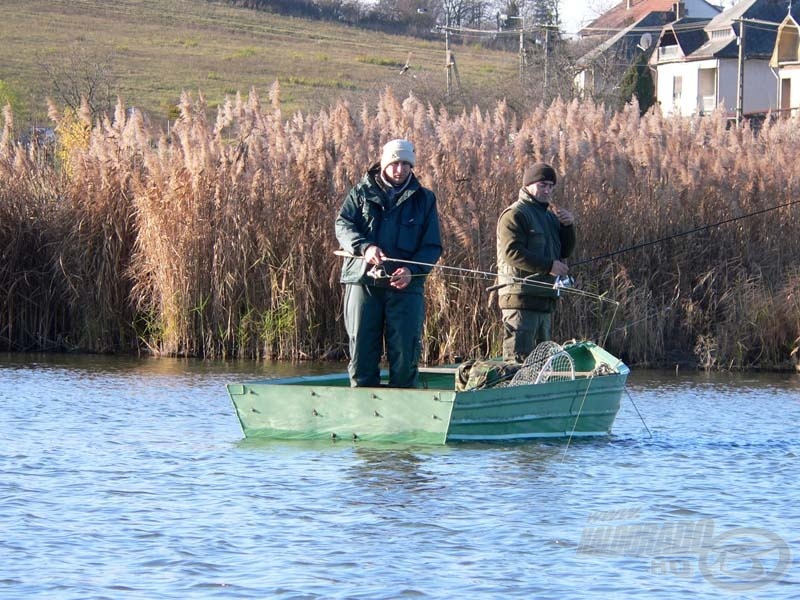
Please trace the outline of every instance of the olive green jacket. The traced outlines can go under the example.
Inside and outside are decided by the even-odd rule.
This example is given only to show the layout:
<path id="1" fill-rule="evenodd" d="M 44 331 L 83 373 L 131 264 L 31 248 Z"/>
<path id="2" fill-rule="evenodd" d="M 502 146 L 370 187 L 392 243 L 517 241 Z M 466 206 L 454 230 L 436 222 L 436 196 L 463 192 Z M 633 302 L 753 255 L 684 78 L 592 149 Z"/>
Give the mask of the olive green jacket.
<path id="1" fill-rule="evenodd" d="M 518 200 L 502 212 L 497 222 L 497 250 L 498 284 L 503 285 L 498 292 L 498 303 L 501 308 L 531 310 L 551 313 L 559 296 L 553 286 L 555 279 L 550 273 L 554 260 L 563 260 L 571 256 L 576 244 L 575 226 L 562 226 L 555 215 L 548 210 L 548 204 L 538 202 L 524 188 L 519 191 Z M 522 283 L 516 280 L 525 278 L 531 280 L 531 284 Z"/>

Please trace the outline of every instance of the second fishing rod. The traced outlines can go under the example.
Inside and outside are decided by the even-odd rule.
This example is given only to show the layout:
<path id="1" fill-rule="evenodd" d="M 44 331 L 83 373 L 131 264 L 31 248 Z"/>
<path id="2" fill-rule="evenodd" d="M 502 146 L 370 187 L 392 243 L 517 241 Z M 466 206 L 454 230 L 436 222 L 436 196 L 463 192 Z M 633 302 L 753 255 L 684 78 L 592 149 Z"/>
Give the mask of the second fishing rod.
<path id="1" fill-rule="evenodd" d="M 592 298 L 606 302 L 617 304 L 617 302 L 603 295 L 593 293 L 574 287 L 574 281 L 570 278 L 559 278 L 554 284 L 544 283 L 526 278 L 510 277 L 511 282 L 529 286 L 550 289 L 556 289 L 558 293 L 563 292 Z M 492 279 L 496 280 L 500 275 L 495 272 L 478 270 L 433 263 L 429 263 L 391 257 L 386 257 L 386 262 L 391 262 L 401 264 L 422 266 L 468 278 Z M 363 256 L 356 255 L 344 250 L 335 250 L 334 254 L 341 257 L 361 260 L 365 260 Z M 486 291 L 494 291 L 508 284 L 504 283 L 491 286 Z"/>

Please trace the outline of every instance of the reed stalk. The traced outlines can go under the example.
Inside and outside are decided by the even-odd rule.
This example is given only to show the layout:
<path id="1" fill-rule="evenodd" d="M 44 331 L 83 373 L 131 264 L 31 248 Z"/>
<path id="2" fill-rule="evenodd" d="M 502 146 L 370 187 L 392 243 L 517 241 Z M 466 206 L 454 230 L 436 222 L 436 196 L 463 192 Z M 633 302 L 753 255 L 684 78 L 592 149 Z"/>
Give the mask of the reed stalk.
<path id="1" fill-rule="evenodd" d="M 555 101 L 520 116 L 500 101 L 492 110 L 474 109 L 455 113 L 385 90 L 374 100 L 357 105 L 342 100 L 316 114 L 282 115 L 278 83 L 264 106 L 256 93 L 232 97 L 213 114 L 200 96 L 183 95 L 178 122 L 166 133 L 120 103 L 114 115 L 92 123 L 83 114 L 50 113 L 61 128 L 57 150 L 14 142 L 13 117 L 7 110 L 0 152 L 1 347 L 10 350 L 79 348 L 88 351 L 137 351 L 162 355 L 268 359 L 342 358 L 346 347 L 333 220 L 346 193 L 379 155 L 382 144 L 394 137 L 409 137 L 417 146 L 417 177 L 437 195 L 444 239 L 443 264 L 485 272 L 495 271 L 495 223 L 501 210 L 515 200 L 523 169 L 534 160 L 550 161 L 560 175 L 555 200 L 575 212 L 580 236 L 572 270 L 581 289 L 616 300 L 618 305 L 565 293 L 554 318 L 555 339 L 588 338 L 600 342 L 632 364 L 659 366 L 686 363 L 711 369 L 796 368 L 800 341 L 798 253 L 800 172 L 794 159 L 800 151 L 800 129 L 795 118 L 768 120 L 759 131 L 729 126 L 723 115 L 669 120 L 652 111 L 642 116 L 634 104 L 617 113 L 590 101 Z M 436 271 L 428 280 L 423 359 L 430 364 L 499 352 L 499 311 L 486 279 Z M 780 205 L 787 206 L 717 226 L 710 225 Z M 664 241 L 603 257 L 654 239 Z"/>

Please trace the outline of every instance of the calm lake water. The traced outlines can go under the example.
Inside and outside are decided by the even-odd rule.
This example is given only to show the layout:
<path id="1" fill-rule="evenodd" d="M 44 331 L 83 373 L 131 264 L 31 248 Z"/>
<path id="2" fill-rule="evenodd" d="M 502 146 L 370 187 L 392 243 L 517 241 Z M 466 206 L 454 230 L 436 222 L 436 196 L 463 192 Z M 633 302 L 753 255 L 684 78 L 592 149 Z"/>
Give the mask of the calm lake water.
<path id="1" fill-rule="evenodd" d="M 350 443 L 245 442 L 224 384 L 259 377 L 334 369 L 334 365 L 306 366 L 207 363 L 177 360 L 3 355 L 0 366 L 0 599 L 196 598 L 456 598 L 800 598 L 800 468 L 800 375 L 717 375 L 634 371 L 612 435 L 606 439 L 505 445 L 472 444 L 441 447 L 368 446 Z"/>

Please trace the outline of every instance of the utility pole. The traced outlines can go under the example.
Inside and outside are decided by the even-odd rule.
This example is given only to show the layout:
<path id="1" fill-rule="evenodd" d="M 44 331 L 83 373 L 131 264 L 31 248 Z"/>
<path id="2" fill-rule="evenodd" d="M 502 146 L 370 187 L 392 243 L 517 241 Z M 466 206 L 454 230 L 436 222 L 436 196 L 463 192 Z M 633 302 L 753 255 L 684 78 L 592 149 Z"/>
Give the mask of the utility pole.
<path id="1" fill-rule="evenodd" d="M 544 80 L 543 84 L 544 88 L 544 92 L 543 97 L 546 98 L 548 85 L 549 60 L 550 48 L 550 26 L 546 24 L 545 29 L 545 41 L 544 52 L 545 56 L 544 65 Z"/>
<path id="2" fill-rule="evenodd" d="M 524 74 L 524 64 L 525 60 L 524 49 L 524 16 L 522 17 L 518 17 L 521 21 L 520 25 L 519 44 L 519 76 L 521 82 Z"/>
<path id="3" fill-rule="evenodd" d="M 445 15 L 445 25 L 437 24 L 436 27 L 437 31 L 444 32 L 445 40 L 445 61 L 446 83 L 446 97 L 450 101 L 453 91 L 453 78 L 454 76 L 462 102 L 464 99 L 464 94 L 459 75 L 454 54 L 450 47 L 450 12 L 446 6 Z M 460 28 L 455 28 L 453 33 L 460 34 Z"/>
<path id="4" fill-rule="evenodd" d="M 745 43 L 745 24 L 743 19 L 736 19 L 740 26 L 739 38 L 738 41 L 739 45 L 738 52 L 738 88 L 737 99 L 736 118 L 737 126 L 741 125 L 743 118 L 744 85 Z"/>
<path id="5" fill-rule="evenodd" d="M 503 14 L 498 14 L 498 29 L 501 23 L 507 24 L 512 19 L 516 19 L 520 21 L 519 38 L 519 77 L 522 82 L 524 71 L 525 58 L 524 49 L 524 16 L 519 16 Z"/>
<path id="6" fill-rule="evenodd" d="M 445 41 L 446 57 L 446 95 L 449 100 L 452 87 L 451 82 L 451 76 L 452 60 L 449 42 L 449 10 L 446 9 Z"/>

